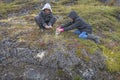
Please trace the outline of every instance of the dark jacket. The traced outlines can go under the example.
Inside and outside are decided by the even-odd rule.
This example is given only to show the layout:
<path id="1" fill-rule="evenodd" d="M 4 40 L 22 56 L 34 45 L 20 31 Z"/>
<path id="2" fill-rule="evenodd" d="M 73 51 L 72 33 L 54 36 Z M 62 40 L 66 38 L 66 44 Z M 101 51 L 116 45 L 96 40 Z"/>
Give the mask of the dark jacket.
<path id="1" fill-rule="evenodd" d="M 56 20 L 57 19 L 53 16 L 52 12 L 49 14 L 47 14 L 43 11 L 42 10 L 39 14 L 39 18 L 40 22 L 42 25 L 43 26 L 49 25 L 49 26 L 54 24 Z"/>
<path id="2" fill-rule="evenodd" d="M 68 17 L 73 19 L 73 21 L 71 22 L 69 22 L 62 26 L 63 29 L 64 27 L 64 31 L 66 31 L 74 29 L 79 29 L 82 33 L 84 31 L 88 33 L 92 33 L 92 27 L 81 18 L 79 17 L 75 11 L 74 11 L 70 12 L 70 14 L 68 16 Z"/>

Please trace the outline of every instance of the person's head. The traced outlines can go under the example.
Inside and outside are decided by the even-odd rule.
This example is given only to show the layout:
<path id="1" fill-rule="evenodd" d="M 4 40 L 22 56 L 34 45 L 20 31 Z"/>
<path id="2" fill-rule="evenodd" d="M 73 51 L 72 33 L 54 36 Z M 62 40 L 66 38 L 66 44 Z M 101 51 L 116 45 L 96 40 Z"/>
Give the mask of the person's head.
<path id="1" fill-rule="evenodd" d="M 52 12 L 52 11 L 51 7 L 49 3 L 46 3 L 42 9 L 43 10 L 48 14 Z"/>
<path id="2" fill-rule="evenodd" d="M 71 20 L 75 20 L 78 16 L 78 15 L 75 11 L 71 11 L 68 16 Z"/>
<path id="3" fill-rule="evenodd" d="M 45 13 L 50 14 L 51 10 L 50 12 L 50 9 L 46 9 L 48 8 L 44 9 Z"/>

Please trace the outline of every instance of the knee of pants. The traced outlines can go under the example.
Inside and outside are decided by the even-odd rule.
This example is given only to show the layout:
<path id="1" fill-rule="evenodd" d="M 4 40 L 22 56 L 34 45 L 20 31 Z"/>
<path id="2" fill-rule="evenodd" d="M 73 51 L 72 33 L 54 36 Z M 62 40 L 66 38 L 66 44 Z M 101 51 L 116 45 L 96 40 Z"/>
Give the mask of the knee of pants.
<path id="1" fill-rule="evenodd" d="M 39 20 L 39 16 L 37 16 L 34 18 L 37 23 Z"/>
<path id="2" fill-rule="evenodd" d="M 35 17 L 35 21 L 40 27 L 41 23 L 39 19 L 39 16 L 37 16 Z"/>
<path id="3" fill-rule="evenodd" d="M 87 33 L 85 32 L 84 34 L 84 32 L 80 34 L 79 37 L 79 38 L 86 39 L 87 39 Z"/>
<path id="4" fill-rule="evenodd" d="M 54 24 L 57 20 L 55 17 L 53 18 L 52 18 L 51 22 L 53 27 Z"/>
<path id="5" fill-rule="evenodd" d="M 53 17 L 54 21 L 55 23 L 57 19 L 56 17 Z"/>

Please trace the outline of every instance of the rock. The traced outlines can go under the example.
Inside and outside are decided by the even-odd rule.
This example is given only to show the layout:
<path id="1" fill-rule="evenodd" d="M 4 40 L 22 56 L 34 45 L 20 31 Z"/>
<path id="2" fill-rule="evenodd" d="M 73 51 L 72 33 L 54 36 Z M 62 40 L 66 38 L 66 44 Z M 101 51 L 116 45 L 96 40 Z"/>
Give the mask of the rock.
<path id="1" fill-rule="evenodd" d="M 104 73 L 101 71 L 105 69 L 105 61 L 103 56 L 102 56 L 100 51 L 98 51 L 94 54 L 92 54 L 88 53 L 85 49 L 81 49 L 81 57 L 78 57 L 76 54 L 76 50 L 77 49 L 73 48 L 70 50 L 66 50 L 66 47 L 62 44 L 53 45 L 51 46 L 54 50 L 53 53 L 49 53 L 47 50 L 33 49 L 26 47 L 26 48 L 18 46 L 18 42 L 9 38 L 6 38 L 5 40 L 4 38 L 0 44 L 0 62 L 1 66 L 5 66 L 3 67 L 8 71 L 12 70 L 14 73 L 14 74 L 7 74 L 2 77 L 5 78 L 10 76 L 8 75 L 11 75 L 11 79 L 15 77 L 15 78 L 20 78 L 24 80 L 56 80 L 73 80 L 74 78 L 74 76 L 78 75 L 82 77 L 85 80 L 95 80 L 100 79 L 98 80 L 103 80 L 103 78 L 104 77 L 101 77 Z M 105 72 L 108 77 L 105 77 L 104 79 L 108 80 L 112 79 L 112 77 L 106 72 Z M 6 70 L 1 70 L 0 76 L 1 75 L 6 72 L 4 71 Z M 60 47 L 59 46 L 62 46 L 61 50 L 57 50 L 55 49 Z M 30 66 L 29 68 L 26 66 Z M 16 74 L 16 76 L 14 75 L 15 74 Z M 110 79 L 108 79 L 109 77 Z"/>
<path id="2" fill-rule="evenodd" d="M 4 2 L 9 3 L 13 2 L 15 0 L 4 0 Z"/>
<path id="3" fill-rule="evenodd" d="M 53 44 L 54 43 L 47 45 L 49 49 L 41 49 L 31 48 L 25 44 L 21 44 L 23 45 L 21 47 L 18 41 L 17 43 L 17 39 L 12 39 L 8 37 L 6 38 L 4 38 L 0 43 L 0 67 L 3 67 L 1 68 L 0 69 L 0 76 L 2 75 L 2 79 L 3 78 L 9 77 L 9 75 L 10 75 L 14 76 L 11 78 L 21 78 L 21 80 L 31 80 L 29 79 L 36 80 L 46 80 L 44 79 L 53 80 L 73 80 L 74 78 L 74 76 L 78 75 L 82 77 L 85 80 L 105 80 L 110 80 L 113 78 L 105 69 L 105 59 L 101 54 L 102 52 L 98 50 L 94 54 L 90 54 L 86 49 L 80 49 L 81 51 L 81 57 L 77 56 L 76 52 L 76 48 L 72 46 L 72 47 L 70 50 L 66 49 L 66 45 L 57 43 Z M 5 71 L 11 72 L 11 71 L 16 75 L 11 74 L 11 73 L 9 74 L 3 75 L 4 74 L 7 72 Z M 109 76 L 107 77 L 100 77 L 104 75 Z M 53 51 L 51 52 L 49 51 L 52 47 Z M 30 66 L 29 68 L 26 66 Z M 24 47 L 25 46 L 27 47 Z"/>
<path id="4" fill-rule="evenodd" d="M 118 20 L 120 20 L 120 13 L 118 16 Z"/>
<path id="5" fill-rule="evenodd" d="M 40 4 L 36 4 L 32 6 L 34 7 L 33 8 L 37 10 L 40 10 L 42 8 Z"/>
<path id="6" fill-rule="evenodd" d="M 57 2 L 60 0 L 42 0 L 40 1 L 44 2 L 44 5 L 46 3 Z"/>
<path id="7" fill-rule="evenodd" d="M 93 78 L 92 78 L 95 74 L 94 70 L 90 69 L 86 69 L 83 73 L 83 78 L 84 76 L 85 80 L 93 80 Z"/>
<path id="8" fill-rule="evenodd" d="M 116 6 L 120 6 L 120 0 L 98 0 L 106 4 L 107 5 L 111 5 L 112 7 L 112 5 Z"/>
<path id="9" fill-rule="evenodd" d="M 29 69 L 28 70 L 24 72 L 24 75 L 23 80 L 44 80 L 44 76 L 40 75 L 40 73 L 36 70 L 31 68 Z"/>
<path id="10" fill-rule="evenodd" d="M 0 13 L 0 21 L 3 17 Z"/>
<path id="11" fill-rule="evenodd" d="M 114 5 L 120 6 L 120 0 L 116 0 L 116 4 Z"/>
<path id="12" fill-rule="evenodd" d="M 69 80 L 72 76 L 73 79 L 75 75 L 82 75 L 85 80 L 94 80 L 94 77 L 100 77 L 95 75 L 101 70 L 99 69 L 103 69 L 105 67 L 104 64 L 104 58 L 98 53 L 99 54 L 89 55 L 84 49 L 83 54 L 85 57 L 81 58 L 77 57 L 74 50 L 72 51 L 71 51 L 67 53 L 58 52 L 58 51 L 55 53 L 49 56 L 49 58 L 46 54 L 47 57 L 41 58 L 44 60 L 40 60 L 40 64 L 41 62 L 42 66 L 45 66 L 51 69 L 59 70 L 60 69 L 68 76 L 66 76 Z M 84 59 L 86 56 L 90 57 L 90 61 L 88 62 L 87 63 Z"/>
<path id="13" fill-rule="evenodd" d="M 30 11 L 28 10 L 30 9 L 23 9 L 19 10 L 16 14 L 14 11 L 14 13 L 10 13 L 7 15 L 10 19 L 10 17 L 21 16 L 28 15 Z"/>
<path id="14" fill-rule="evenodd" d="M 11 72 L 7 72 L 9 73 L 4 74 L 2 78 L 2 80 L 15 80 L 15 74 Z"/>
<path id="15" fill-rule="evenodd" d="M 0 27 L 10 27 L 12 25 L 6 22 L 0 22 Z"/>
<path id="16" fill-rule="evenodd" d="M 3 55 L 5 54 L 0 54 L 0 64 L 2 64 L 3 60 L 5 60 L 7 58 Z"/>

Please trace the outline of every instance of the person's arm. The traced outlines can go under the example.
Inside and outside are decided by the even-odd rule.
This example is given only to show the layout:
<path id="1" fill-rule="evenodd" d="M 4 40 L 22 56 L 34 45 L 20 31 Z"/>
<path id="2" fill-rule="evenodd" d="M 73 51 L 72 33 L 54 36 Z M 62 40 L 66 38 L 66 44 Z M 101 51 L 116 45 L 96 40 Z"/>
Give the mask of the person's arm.
<path id="1" fill-rule="evenodd" d="M 39 15 L 40 20 L 43 26 L 47 26 L 47 25 L 44 20 L 43 17 L 43 12 L 40 12 Z"/>
<path id="2" fill-rule="evenodd" d="M 80 26 L 80 22 L 78 21 L 76 22 L 71 25 L 67 27 L 62 28 L 65 30 L 63 31 L 66 31 L 71 30 L 76 28 Z"/>
<path id="3" fill-rule="evenodd" d="M 70 26 L 72 23 L 73 22 L 69 22 L 65 24 L 60 27 L 63 28 Z"/>
<path id="4" fill-rule="evenodd" d="M 56 21 L 57 20 L 51 13 L 51 17 L 52 17 L 49 22 L 48 24 L 49 26 L 53 26 L 53 25 Z"/>

